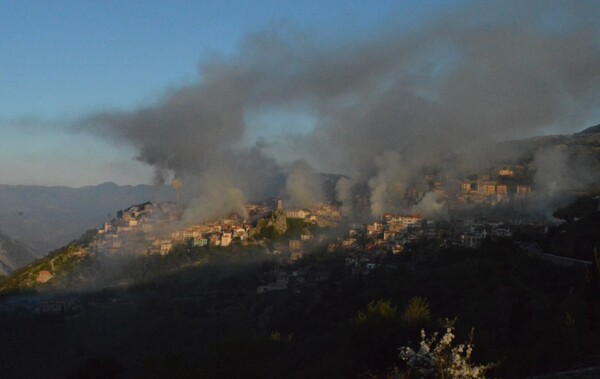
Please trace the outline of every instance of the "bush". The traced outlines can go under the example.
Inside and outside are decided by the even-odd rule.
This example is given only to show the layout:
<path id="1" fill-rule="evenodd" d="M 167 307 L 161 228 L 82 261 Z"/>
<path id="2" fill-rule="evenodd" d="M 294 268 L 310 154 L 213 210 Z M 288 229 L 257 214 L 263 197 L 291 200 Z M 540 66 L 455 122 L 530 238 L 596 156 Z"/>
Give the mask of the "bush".
<path id="1" fill-rule="evenodd" d="M 450 379 L 465 379 L 470 378 L 474 379 L 485 378 L 486 371 L 490 369 L 493 365 L 474 365 L 469 361 L 473 351 L 472 332 L 468 343 L 451 346 L 455 337 L 453 327 L 448 327 L 444 335 L 439 340 L 435 332 L 431 337 L 427 338 L 424 330 L 421 330 L 421 341 L 418 350 L 414 350 L 410 347 L 401 347 L 400 358 L 405 361 L 408 366 L 407 372 L 401 373 L 396 367 L 395 372 L 395 378 L 400 378 L 409 379 L 413 378 Z"/>
<path id="2" fill-rule="evenodd" d="M 359 324 L 364 323 L 368 321 L 375 320 L 391 320 L 396 318 L 397 314 L 396 307 L 392 306 L 390 301 L 384 301 L 380 300 L 376 302 L 372 301 L 368 304 L 366 312 L 360 311 L 357 315 L 355 321 Z"/>
<path id="3" fill-rule="evenodd" d="M 405 309 L 403 315 L 403 319 L 407 324 L 412 325 L 421 324 L 430 320 L 430 316 L 429 303 L 427 299 L 422 297 L 417 296 L 410 299 L 408 304 Z"/>

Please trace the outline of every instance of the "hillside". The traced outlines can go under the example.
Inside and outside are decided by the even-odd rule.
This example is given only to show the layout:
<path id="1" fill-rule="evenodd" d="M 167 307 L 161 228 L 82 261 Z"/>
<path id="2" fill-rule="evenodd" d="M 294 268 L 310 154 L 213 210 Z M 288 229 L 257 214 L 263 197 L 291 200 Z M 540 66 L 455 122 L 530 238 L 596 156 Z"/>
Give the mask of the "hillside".
<path id="1" fill-rule="evenodd" d="M 592 126 L 576 134 L 587 134 L 600 133 L 600 124 L 598 125 Z"/>
<path id="2" fill-rule="evenodd" d="M 0 232 L 0 275 L 8 275 L 18 268 L 23 266 L 31 262 L 37 258 L 37 254 L 33 249 L 19 241 L 16 240 Z"/>
<path id="3" fill-rule="evenodd" d="M 552 147 L 556 147 L 569 153 L 578 156 L 589 156 L 596 164 L 600 159 L 600 133 L 594 132 L 598 127 L 591 127 L 579 133 L 568 135 L 552 135 L 535 137 L 517 140 L 506 141 L 496 144 L 495 148 L 491 150 L 494 153 L 502 152 L 503 156 L 507 158 L 515 158 L 527 161 L 533 159 L 535 152 L 541 149 Z"/>
<path id="4" fill-rule="evenodd" d="M 8 234 L 32 247 L 39 254 L 45 254 L 79 237 L 85 230 L 97 227 L 114 216 L 115 211 L 137 203 L 155 199 L 157 195 L 155 188 L 147 185 L 129 186 L 119 186 L 113 183 L 106 183 L 96 186 L 88 186 L 80 188 L 35 186 L 23 185 L 0 185 L 0 229 Z M 174 198 L 170 187 L 164 187 L 158 196 L 165 201 Z"/>
<path id="5" fill-rule="evenodd" d="M 492 376 L 518 378 L 567 369 L 594 357 L 594 342 L 586 309 L 584 274 L 578 269 L 555 266 L 523 254 L 509 243 L 485 246 L 475 251 L 462 250 L 428 251 L 423 245 L 418 252 L 391 257 L 372 275 L 353 275 L 343 255 L 320 252 L 307 256 L 288 268 L 289 272 L 304 273 L 289 283 L 289 288 L 260 294 L 255 290 L 266 278 L 283 269 L 273 259 L 257 251 L 187 249 L 183 246 L 167 256 L 148 256 L 120 265 L 120 271 L 139 278 L 136 284 L 77 293 L 49 292 L 35 297 L 25 294 L 11 302 L 4 296 L 5 306 L 19 309 L 18 301 L 44 305 L 61 303 L 70 304 L 79 313 L 64 316 L 24 312 L 27 317 L 5 317 L 0 333 L 5 343 L 15 349 L 0 356 L 6 377 L 64 377 L 102 362 L 123 368 L 126 377 L 360 377 L 367 371 L 382 373 L 397 361 L 397 348 L 415 339 L 421 327 L 436 331 L 440 319 L 458 317 L 457 330 L 460 339 L 466 338 L 471 327 L 475 328 L 476 362 L 501 362 Z M 406 321 L 404 309 L 414 295 L 428 299 L 431 314 L 416 323 Z M 384 300 L 391 304 L 391 317 L 360 320 L 358 316 L 373 300 Z M 66 265 L 71 259 L 85 259 L 73 245 L 57 254 L 53 263 L 47 257 L 41 264 Z M 318 273 L 329 273 L 319 279 Z M 23 339 L 34 343 L 22 344 Z"/>

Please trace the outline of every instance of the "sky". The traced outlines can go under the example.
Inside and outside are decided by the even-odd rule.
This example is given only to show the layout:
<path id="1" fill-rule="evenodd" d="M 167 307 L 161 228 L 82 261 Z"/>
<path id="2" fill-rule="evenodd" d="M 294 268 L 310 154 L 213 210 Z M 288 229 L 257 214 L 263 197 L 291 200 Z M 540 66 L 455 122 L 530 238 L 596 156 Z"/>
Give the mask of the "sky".
<path id="1" fill-rule="evenodd" d="M 421 17 L 443 10 L 448 5 L 443 2 L 351 1 L 147 1 L 0 1 L 0 132 L 0 184 L 24 184 L 82 186 L 111 181 L 121 184 L 152 183 L 152 167 L 135 160 L 136 152 L 131 146 L 116 144 L 86 133 L 73 133 L 66 125 L 88 113 L 111 109 L 128 110 L 154 102 L 171 89 L 199 80 L 198 64 L 215 55 L 231 55 L 247 34 L 281 24 L 288 24 L 302 32 L 317 34 L 329 40 L 344 39 L 349 35 L 361 38 L 379 30 L 381 25 L 402 23 L 408 29 Z M 275 114 L 271 117 L 255 116 L 266 125 L 277 124 L 285 114 Z M 301 128 L 306 116 L 299 115 L 291 123 Z"/>
<path id="2" fill-rule="evenodd" d="M 158 124 L 150 139 L 134 123 L 145 121 L 145 109 L 167 123 L 177 119 L 165 116 L 165 110 L 184 109 L 168 105 L 189 91 L 193 94 L 215 93 L 205 82 L 233 75 L 236 69 L 252 69 L 260 73 L 261 84 L 251 89 L 253 98 L 239 98 L 240 104 L 231 104 L 234 111 L 241 107 L 244 127 L 240 135 L 232 134 L 239 147 L 275 143 L 284 134 L 287 141 L 270 153 L 294 157 L 295 147 L 290 137 L 334 132 L 335 127 L 322 128 L 330 119 L 340 123 L 345 116 L 338 111 L 342 103 L 365 97 L 374 87 L 365 86 L 357 80 L 384 80 L 393 70 L 378 72 L 379 64 L 386 61 L 385 49 L 406 49 L 407 62 L 401 70 L 412 80 L 422 74 L 420 64 L 431 65 L 424 82 L 431 80 L 433 85 L 407 83 L 407 88 L 435 104 L 437 96 L 446 96 L 438 89 L 459 78 L 448 74 L 449 83 L 435 82 L 436 78 L 446 79 L 446 72 L 461 65 L 460 56 L 454 56 L 453 50 L 435 46 L 437 40 L 448 39 L 457 46 L 481 50 L 475 58 L 486 59 L 493 56 L 460 30 L 462 24 L 502 23 L 503 16 L 522 26 L 520 18 L 537 14 L 548 2 L 399 1 L 149 1 L 0 1 L 0 184 L 21 184 L 83 186 L 110 181 L 122 184 L 152 183 L 164 166 L 177 172 L 178 166 L 146 154 L 153 146 L 152 138 L 166 138 L 160 130 L 172 127 Z M 541 132 L 554 133 L 579 131 L 599 113 L 589 116 L 596 84 L 588 89 L 577 75 L 594 70 L 583 66 L 572 70 L 572 62 L 548 67 L 566 77 L 554 87 L 547 81 L 552 72 L 542 70 L 538 82 L 553 90 L 567 85 L 565 99 L 540 102 L 539 113 L 554 105 L 574 104 L 585 115 L 564 126 L 561 122 L 569 118 L 516 117 L 516 126 L 530 120 L 536 126 L 521 133 L 516 127 L 512 135 L 519 137 Z M 549 13 L 542 21 L 549 34 L 569 33 L 568 25 L 583 25 L 600 14 L 592 2 L 551 2 L 558 11 Z M 357 83 L 348 91 L 313 87 L 299 90 L 303 81 L 319 81 L 314 66 L 317 61 L 332 78 L 340 69 L 356 70 L 344 61 L 359 53 L 360 72 L 356 72 Z M 261 66 L 273 64 L 274 70 L 298 69 L 288 77 L 298 81 L 288 100 L 272 99 L 285 89 L 285 74 L 273 75 Z M 566 38 L 558 43 L 525 30 L 533 43 L 543 43 L 551 52 L 569 45 Z M 562 57 L 540 51 L 532 62 L 524 62 L 528 71 L 537 62 L 553 62 Z M 106 128 L 76 127 L 90 119 L 110 125 Z M 502 44 L 507 34 L 499 28 L 488 39 Z M 434 45 L 424 53 L 410 43 Z M 572 7 L 577 22 L 567 20 L 570 13 L 560 11 Z M 301 62 L 286 61 L 286 49 Z M 583 56 L 582 63 L 594 62 L 597 56 Z M 424 109 L 411 116 L 420 123 Z M 396 35 L 405 36 L 401 44 L 392 42 Z M 463 114 L 456 119 L 469 124 L 470 119 Z M 526 98 L 527 90 L 511 83 Z M 274 50 L 272 62 L 268 52 L 280 43 L 279 50 Z M 519 107 L 497 107 L 520 113 Z M 189 148 L 178 142 L 168 148 Z M 307 156 L 306 150 L 297 154 L 300 159 Z M 473 96 L 477 95 L 476 83 L 472 83 Z M 453 112 L 443 111 L 439 117 L 446 117 Z M 337 99 L 329 104 L 328 93 Z M 394 78 L 393 85 L 405 83 Z M 378 122 L 371 118 L 365 118 L 365 122 Z M 340 160 L 347 151 L 336 155 Z M 398 137 L 412 137 L 413 132 Z M 430 20 L 441 20 L 438 26 Z M 385 83 L 376 88 L 383 91 Z"/>

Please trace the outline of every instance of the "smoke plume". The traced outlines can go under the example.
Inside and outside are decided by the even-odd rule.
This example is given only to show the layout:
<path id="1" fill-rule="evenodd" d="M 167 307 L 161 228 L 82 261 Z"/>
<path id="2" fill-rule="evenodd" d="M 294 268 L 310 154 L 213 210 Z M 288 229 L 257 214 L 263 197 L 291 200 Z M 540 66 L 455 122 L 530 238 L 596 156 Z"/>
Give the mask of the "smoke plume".
<path id="1" fill-rule="evenodd" d="M 199 82 L 169 91 L 155 103 L 130 112 L 112 111 L 91 115 L 80 122 L 84 129 L 136 146 L 139 160 L 157 168 L 157 181 L 164 181 L 165 171 L 183 179 L 190 201 L 190 220 L 212 216 L 219 212 L 240 211 L 239 201 L 286 193 L 300 207 L 320 200 L 311 165 L 316 172 L 334 172 L 352 176 L 354 183 L 369 183 L 372 215 L 403 208 L 402 196 L 421 168 L 435 166 L 455 150 L 500 140 L 538 134 L 548 130 L 572 131 L 587 122 L 599 108 L 600 80 L 599 6 L 591 2 L 511 2 L 464 7 L 430 20 L 409 31 L 401 27 L 378 30 L 366 39 L 329 42 L 287 27 L 273 28 L 248 35 L 235 55 L 214 57 L 199 64 Z M 250 114 L 268 116 L 271 112 L 300 109 L 315 122 L 304 130 L 287 130 L 284 124 L 275 137 L 248 121 Z M 340 182 L 338 194 L 346 206 L 350 183 Z M 304 158 L 305 162 L 292 164 L 287 172 L 290 150 Z M 246 140 L 248 136 L 259 134 L 260 142 Z"/>
<path id="2" fill-rule="evenodd" d="M 421 200 L 421 201 L 411 208 L 412 213 L 417 213 L 428 219 L 443 219 L 447 218 L 448 214 L 447 210 L 444 202 L 437 199 L 435 193 L 429 191 Z"/>
<path id="3" fill-rule="evenodd" d="M 285 190 L 289 198 L 289 203 L 295 207 L 306 208 L 314 207 L 324 200 L 325 196 L 324 197 L 321 181 L 311 167 L 304 161 L 296 161 L 291 165 L 289 173 L 287 177 Z"/>
<path id="4" fill-rule="evenodd" d="M 534 156 L 533 165 L 535 169 L 534 180 L 533 184 L 535 192 L 534 202 L 530 205 L 533 211 L 549 219 L 555 219 L 550 213 L 559 207 L 567 205 L 577 191 L 584 190 L 593 183 L 598 180 L 598 174 L 588 160 L 584 157 L 573 156 L 569 154 L 565 147 L 554 146 L 540 149 Z"/>
<path id="5" fill-rule="evenodd" d="M 371 212 L 373 216 L 380 216 L 386 212 L 397 212 L 401 210 L 404 205 L 404 199 L 411 179 L 412 171 L 404 163 L 401 157 L 398 153 L 391 151 L 386 151 L 380 156 L 375 157 L 375 163 L 377 170 L 376 175 L 369 180 L 369 186 L 371 190 L 370 202 L 371 206 Z"/>
<path id="6" fill-rule="evenodd" d="M 352 188 L 354 183 L 351 179 L 344 177 L 340 177 L 336 183 L 335 192 L 335 200 L 341 204 L 341 210 L 343 215 L 348 215 L 352 213 L 353 209 Z"/>

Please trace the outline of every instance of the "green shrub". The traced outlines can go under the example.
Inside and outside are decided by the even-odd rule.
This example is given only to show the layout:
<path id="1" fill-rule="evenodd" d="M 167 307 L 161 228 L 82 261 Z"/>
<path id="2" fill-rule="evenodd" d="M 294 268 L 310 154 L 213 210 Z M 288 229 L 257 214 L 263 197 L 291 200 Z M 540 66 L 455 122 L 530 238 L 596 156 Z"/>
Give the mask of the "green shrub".
<path id="1" fill-rule="evenodd" d="M 427 299 L 422 297 L 417 296 L 410 299 L 404 311 L 403 315 L 403 319 L 407 324 L 412 325 L 421 324 L 430 320 L 430 314 L 429 303 Z"/>
<path id="2" fill-rule="evenodd" d="M 380 300 L 378 301 L 372 301 L 368 304 L 366 312 L 360 311 L 357 315 L 355 319 L 355 323 L 361 324 L 373 320 L 391 320 L 397 318 L 397 311 L 395 306 L 392 306 L 391 301 L 386 301 Z"/>

